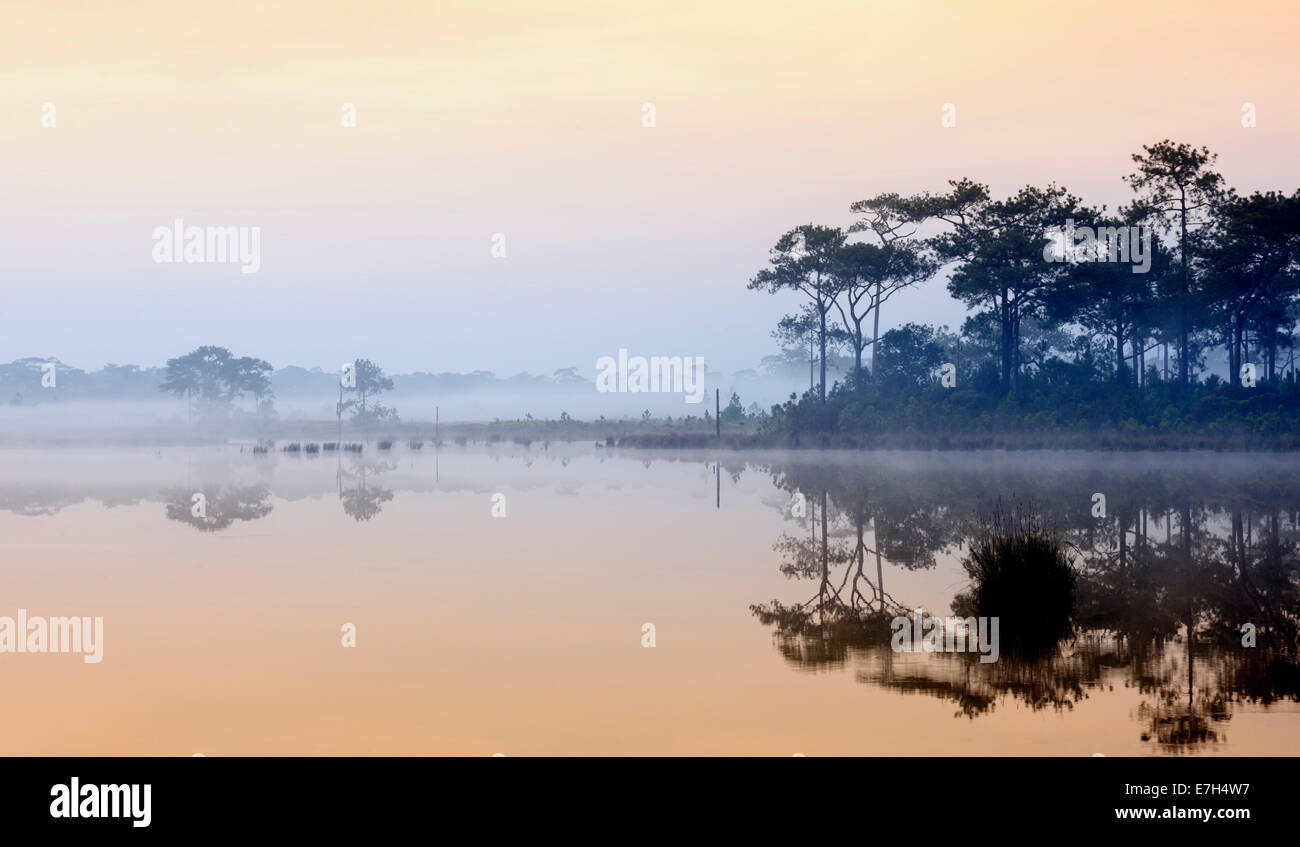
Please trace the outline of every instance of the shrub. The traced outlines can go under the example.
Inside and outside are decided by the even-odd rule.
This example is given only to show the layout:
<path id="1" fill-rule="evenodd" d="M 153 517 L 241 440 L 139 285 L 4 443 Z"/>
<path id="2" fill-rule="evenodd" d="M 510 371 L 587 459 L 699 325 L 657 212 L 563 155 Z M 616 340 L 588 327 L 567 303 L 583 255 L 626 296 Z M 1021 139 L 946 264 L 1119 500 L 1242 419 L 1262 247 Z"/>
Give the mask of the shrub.
<path id="1" fill-rule="evenodd" d="M 972 582 L 969 600 L 976 616 L 1000 618 L 1000 638 L 1003 651 L 1012 655 L 1032 656 L 1049 652 L 1063 639 L 1072 636 L 1076 597 L 1077 572 L 1068 553 L 1069 547 L 1059 534 L 1049 528 L 1030 509 L 1009 514 L 999 505 L 991 521 L 984 525 L 971 543 L 970 556 L 962 563 Z"/>

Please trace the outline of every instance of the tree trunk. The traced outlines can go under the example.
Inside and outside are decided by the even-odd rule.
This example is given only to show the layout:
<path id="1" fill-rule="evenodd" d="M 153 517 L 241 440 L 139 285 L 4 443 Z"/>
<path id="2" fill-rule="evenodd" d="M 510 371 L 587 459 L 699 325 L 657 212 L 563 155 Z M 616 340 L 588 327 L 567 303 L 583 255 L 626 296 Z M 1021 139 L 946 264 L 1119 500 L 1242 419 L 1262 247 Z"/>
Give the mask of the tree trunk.
<path id="1" fill-rule="evenodd" d="M 1123 347 L 1124 341 L 1123 332 L 1121 326 L 1117 323 L 1115 332 L 1116 350 L 1116 370 L 1115 377 L 1117 383 L 1122 384 L 1126 383 L 1126 370 L 1124 362 Z"/>
<path id="2" fill-rule="evenodd" d="M 1186 390 L 1189 384 L 1189 309 L 1188 304 L 1190 285 L 1189 275 L 1187 235 L 1188 231 L 1187 222 L 1188 214 L 1185 188 L 1180 188 L 1180 221 L 1181 229 L 1180 252 L 1181 271 L 1180 278 L 1180 315 L 1179 326 L 1180 340 L 1179 373 L 1180 387 Z"/>
<path id="3" fill-rule="evenodd" d="M 1012 334 L 1010 308 L 1005 287 L 1002 292 L 1001 313 L 1000 317 L 1001 327 L 1001 359 L 1002 383 L 1005 391 L 1012 390 L 1012 361 L 1011 352 Z"/>
<path id="4" fill-rule="evenodd" d="M 825 404 L 826 396 L 826 370 L 827 366 L 826 359 L 827 343 L 826 308 L 820 308 L 820 330 L 819 334 L 820 354 L 820 373 L 819 396 L 821 403 Z"/>
<path id="5" fill-rule="evenodd" d="M 873 337 L 871 367 L 873 378 L 876 372 L 875 367 L 876 352 L 879 336 L 879 325 L 881 284 L 878 282 L 876 286 L 876 291 L 874 296 L 873 305 L 874 316 L 873 321 Z"/>
<path id="6" fill-rule="evenodd" d="M 1020 395 L 1022 376 L 1021 371 L 1021 354 L 1019 342 L 1021 317 L 1016 310 L 1012 316 L 1011 350 L 1012 362 L 1012 382 L 1014 394 Z"/>
<path id="7" fill-rule="evenodd" d="M 854 383 L 854 391 L 860 390 L 862 385 L 862 376 L 863 340 L 860 321 L 856 321 L 854 342 L 855 348 Z"/>
<path id="8" fill-rule="evenodd" d="M 1225 343 L 1225 349 L 1229 358 L 1228 365 L 1228 382 L 1231 387 L 1235 385 L 1233 374 L 1236 372 L 1236 351 L 1233 331 L 1231 325 L 1225 331 L 1224 341 Z"/>
<path id="9" fill-rule="evenodd" d="M 1241 388 L 1241 370 L 1243 362 L 1243 351 L 1242 322 L 1238 319 L 1234 321 L 1232 332 L 1230 359 L 1230 385 L 1234 388 Z"/>

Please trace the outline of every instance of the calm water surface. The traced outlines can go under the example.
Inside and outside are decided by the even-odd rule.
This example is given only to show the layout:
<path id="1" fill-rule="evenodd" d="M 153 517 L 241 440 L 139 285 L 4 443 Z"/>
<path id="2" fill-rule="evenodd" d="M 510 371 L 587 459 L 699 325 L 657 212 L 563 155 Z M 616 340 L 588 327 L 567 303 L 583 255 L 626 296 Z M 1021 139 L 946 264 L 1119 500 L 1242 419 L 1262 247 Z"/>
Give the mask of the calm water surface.
<path id="1" fill-rule="evenodd" d="M 1052 454 L 638 453 L 554 444 L 378 450 L 372 441 L 361 455 L 254 455 L 239 446 L 154 449 L 0 449 L 0 532 L 5 540 L 5 614 L 103 616 L 105 657 L 99 665 L 61 654 L 0 654 L 0 677 L 6 684 L 3 751 L 12 754 L 758 754 L 1299 755 L 1300 731 L 1295 635 L 1300 609 L 1300 461 L 1290 456 Z M 971 531 L 1000 501 L 1029 503 L 1071 542 L 1080 574 L 1074 636 L 1036 658 L 981 664 L 968 655 L 894 653 L 882 621 L 907 608 L 946 616 L 969 582 L 961 563 Z M 1240 646 L 1244 621 L 1261 632 L 1255 649 Z M 356 625 L 357 647 L 341 646 L 343 624 Z M 206 518 L 191 514 L 196 491 L 207 497 Z M 655 626 L 656 647 L 641 646 L 646 623 Z"/>

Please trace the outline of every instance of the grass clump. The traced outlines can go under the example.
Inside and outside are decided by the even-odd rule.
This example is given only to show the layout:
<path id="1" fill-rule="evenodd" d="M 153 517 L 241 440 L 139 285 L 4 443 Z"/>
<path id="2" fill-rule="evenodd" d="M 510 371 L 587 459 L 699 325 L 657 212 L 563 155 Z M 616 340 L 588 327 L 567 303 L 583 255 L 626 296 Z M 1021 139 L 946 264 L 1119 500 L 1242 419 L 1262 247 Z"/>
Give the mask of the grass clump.
<path id="1" fill-rule="evenodd" d="M 962 563 L 971 581 L 970 593 L 954 601 L 954 607 L 981 617 L 999 617 L 1002 652 L 1022 656 L 1040 655 L 1054 649 L 1061 640 L 1073 636 L 1076 599 L 1077 571 L 1069 554 L 1071 546 L 1030 509 L 1016 509 L 1009 513 L 999 504 L 992 519 L 983 525 L 972 540 L 969 555 Z"/>

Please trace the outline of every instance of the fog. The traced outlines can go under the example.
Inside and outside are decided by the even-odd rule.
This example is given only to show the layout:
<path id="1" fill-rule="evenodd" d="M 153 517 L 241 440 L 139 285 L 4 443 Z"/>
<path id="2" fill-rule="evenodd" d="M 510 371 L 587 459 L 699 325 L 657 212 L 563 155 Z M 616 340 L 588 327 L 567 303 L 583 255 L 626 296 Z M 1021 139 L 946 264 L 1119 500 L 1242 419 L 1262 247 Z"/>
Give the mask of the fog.
<path id="1" fill-rule="evenodd" d="M 255 437 L 263 430 L 290 437 L 314 424 L 336 424 L 337 376 L 321 372 L 316 391 L 295 390 L 274 398 L 274 415 L 269 419 L 256 419 L 251 398 L 238 399 L 219 420 L 207 419 L 192 411 L 187 418 L 186 400 L 158 394 L 124 398 L 68 399 L 27 391 L 36 400 L 0 405 L 0 438 L 9 444 L 73 440 L 84 443 L 168 443 L 196 439 Z M 481 387 L 436 392 L 404 389 L 399 376 L 394 389 L 376 398 L 397 412 L 400 424 L 447 424 L 518 420 L 559 420 L 564 413 L 578 421 L 639 420 L 647 410 L 656 419 L 713 416 L 716 389 L 725 408 L 734 391 L 745 408 L 765 410 L 788 399 L 791 393 L 807 391 L 807 383 L 794 378 L 707 373 L 702 403 L 688 403 L 683 394 L 598 392 L 593 382 L 566 385 L 544 380 L 518 387 L 509 380 L 497 380 Z M 370 427 L 371 434 L 383 435 L 383 423 Z"/>

